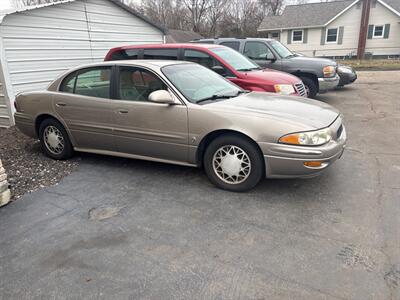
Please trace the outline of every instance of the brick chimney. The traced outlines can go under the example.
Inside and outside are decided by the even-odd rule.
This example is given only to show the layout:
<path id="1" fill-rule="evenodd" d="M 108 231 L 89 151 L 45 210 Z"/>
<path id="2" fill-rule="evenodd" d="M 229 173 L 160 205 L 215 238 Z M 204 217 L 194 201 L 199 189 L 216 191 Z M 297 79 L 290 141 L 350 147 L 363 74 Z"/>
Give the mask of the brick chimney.
<path id="1" fill-rule="evenodd" d="M 369 18 L 370 16 L 371 0 L 359 0 L 362 1 L 362 12 L 360 25 L 359 42 L 358 41 L 357 58 L 359 59 L 363 59 L 365 53 L 366 43 L 368 31 Z"/>

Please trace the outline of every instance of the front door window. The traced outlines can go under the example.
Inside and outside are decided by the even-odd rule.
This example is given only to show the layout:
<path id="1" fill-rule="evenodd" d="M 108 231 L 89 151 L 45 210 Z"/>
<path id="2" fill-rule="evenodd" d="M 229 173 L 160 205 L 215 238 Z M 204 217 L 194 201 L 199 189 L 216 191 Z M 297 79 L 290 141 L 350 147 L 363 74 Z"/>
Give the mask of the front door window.
<path id="1" fill-rule="evenodd" d="M 167 87 L 163 81 L 157 76 L 153 73 L 145 69 L 130 67 L 120 67 L 119 84 L 118 90 L 119 92 L 119 99 L 123 100 L 138 101 L 148 101 L 148 96 L 153 92 L 157 90 L 167 90 Z"/>

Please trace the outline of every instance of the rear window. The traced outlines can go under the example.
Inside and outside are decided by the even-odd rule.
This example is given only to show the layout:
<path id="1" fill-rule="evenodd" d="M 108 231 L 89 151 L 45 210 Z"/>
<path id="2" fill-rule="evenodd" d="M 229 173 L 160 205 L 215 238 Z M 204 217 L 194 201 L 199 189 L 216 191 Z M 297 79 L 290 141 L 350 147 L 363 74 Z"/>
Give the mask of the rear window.
<path id="1" fill-rule="evenodd" d="M 172 60 L 177 60 L 178 53 L 178 49 L 144 49 L 144 59 L 153 59 Z"/>
<path id="2" fill-rule="evenodd" d="M 232 42 L 224 42 L 220 43 L 221 45 L 229 47 L 237 51 L 239 51 L 240 46 L 240 42 L 236 42 L 230 41 Z"/>
<path id="3" fill-rule="evenodd" d="M 138 59 L 139 49 L 125 49 L 127 50 L 122 50 L 114 52 L 111 56 L 110 60 L 121 60 L 134 59 Z"/>

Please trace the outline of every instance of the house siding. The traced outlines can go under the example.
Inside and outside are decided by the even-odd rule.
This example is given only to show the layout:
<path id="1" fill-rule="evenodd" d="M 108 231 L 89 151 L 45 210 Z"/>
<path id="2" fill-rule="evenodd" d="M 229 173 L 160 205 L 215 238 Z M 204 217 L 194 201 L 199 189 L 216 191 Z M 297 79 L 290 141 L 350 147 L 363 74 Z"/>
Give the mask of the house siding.
<path id="1" fill-rule="evenodd" d="M 386 39 L 381 38 L 377 38 L 367 39 L 366 46 L 366 52 L 370 52 L 374 55 L 400 55 L 400 17 L 398 16 L 378 2 L 375 7 L 371 7 L 371 12 L 369 22 L 369 24 L 374 25 L 381 25 L 390 24 L 390 28 L 389 37 Z"/>
<path id="2" fill-rule="evenodd" d="M 361 15 L 361 9 L 357 9 L 357 7 L 353 6 L 338 18 L 326 27 L 326 29 L 343 27 L 343 37 L 342 44 L 332 43 L 321 45 L 321 38 L 323 27 L 319 28 L 308 28 L 308 42 L 303 44 L 298 44 L 294 43 L 290 44 L 290 49 L 310 56 L 339 56 L 356 55 L 357 49 Z M 287 41 L 287 31 L 282 32 L 282 41 Z M 356 23 L 355 20 L 359 20 Z"/>
<path id="3" fill-rule="evenodd" d="M 4 76 L 8 76 L 9 83 L 7 91 L 12 106 L 15 94 L 21 92 L 43 89 L 60 74 L 72 67 L 79 65 L 103 60 L 106 54 L 110 48 L 126 44 L 163 43 L 163 34 L 160 30 L 113 3 L 107 0 L 78 0 L 73 2 L 69 2 L 15 13 L 5 16 L 0 26 L 0 36 L 3 42 L 3 50 Z"/>
<path id="4" fill-rule="evenodd" d="M 9 109 L 8 109 L 6 96 L 5 89 L 3 81 L 3 75 L 1 69 L 1 63 L 0 66 L 0 127 L 7 127 L 11 125 L 9 113 Z"/>
<path id="5" fill-rule="evenodd" d="M 291 43 L 288 45 L 288 30 L 283 30 L 281 34 L 281 42 L 288 46 L 292 50 L 310 56 L 326 56 L 330 57 L 341 56 L 356 56 L 358 44 L 362 9 L 354 5 L 335 20 L 328 25 L 325 29 L 343 27 L 343 35 L 342 44 L 334 43 L 329 43 L 321 44 L 321 37 L 324 27 L 316 28 L 308 28 L 308 36 L 307 43 Z M 366 52 L 370 52 L 374 55 L 400 55 L 400 18 L 378 2 L 375 7 L 371 7 L 370 18 L 369 24 L 383 25 L 390 24 L 390 34 L 388 39 L 367 39 L 366 46 Z"/>

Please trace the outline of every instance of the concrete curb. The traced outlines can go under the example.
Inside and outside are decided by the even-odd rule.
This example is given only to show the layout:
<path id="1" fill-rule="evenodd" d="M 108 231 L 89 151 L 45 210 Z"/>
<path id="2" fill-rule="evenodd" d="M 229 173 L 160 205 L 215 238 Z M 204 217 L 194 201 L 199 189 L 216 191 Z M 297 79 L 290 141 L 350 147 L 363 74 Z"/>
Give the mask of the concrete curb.
<path id="1" fill-rule="evenodd" d="M 8 204 L 11 198 L 11 193 L 8 187 L 9 186 L 7 180 L 7 175 L 4 168 L 3 168 L 1 160 L 0 161 L 0 207 L 5 205 Z"/>

